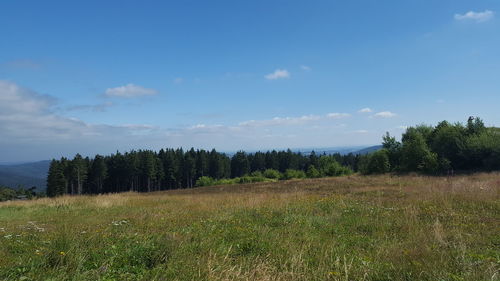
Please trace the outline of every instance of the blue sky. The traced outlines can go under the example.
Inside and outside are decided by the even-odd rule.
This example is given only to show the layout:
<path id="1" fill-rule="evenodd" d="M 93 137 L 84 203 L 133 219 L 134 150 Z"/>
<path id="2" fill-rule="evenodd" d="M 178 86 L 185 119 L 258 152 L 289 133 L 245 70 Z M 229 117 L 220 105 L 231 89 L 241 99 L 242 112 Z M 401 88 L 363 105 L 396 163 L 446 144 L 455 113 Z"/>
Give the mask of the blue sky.
<path id="1" fill-rule="evenodd" d="M 488 125 L 500 126 L 500 51 L 500 1 L 423 0 L 417 1 L 117 1 L 7 1 L 0 3 L 0 161 L 26 161 L 73 155 L 78 152 L 88 155 L 143 148 L 179 147 L 216 148 L 223 151 L 283 148 L 348 146 L 377 144 L 386 130 L 399 137 L 406 126 L 422 123 L 433 124 L 441 120 L 464 121 L 471 115 L 482 117 Z"/>

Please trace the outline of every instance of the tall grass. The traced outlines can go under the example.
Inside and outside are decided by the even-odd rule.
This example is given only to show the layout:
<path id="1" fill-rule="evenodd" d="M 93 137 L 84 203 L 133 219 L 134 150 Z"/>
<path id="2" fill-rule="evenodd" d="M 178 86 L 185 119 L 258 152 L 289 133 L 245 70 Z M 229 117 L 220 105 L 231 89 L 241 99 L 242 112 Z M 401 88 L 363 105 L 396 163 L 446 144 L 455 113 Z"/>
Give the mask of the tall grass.
<path id="1" fill-rule="evenodd" d="M 24 202 L 8 202 L 0 204 L 0 279 L 9 280 L 500 280 L 500 173 L 445 178 L 414 176 L 393 177 L 389 176 L 357 176 L 217 186 L 147 194 L 129 193 L 93 196 L 64 197 Z"/>

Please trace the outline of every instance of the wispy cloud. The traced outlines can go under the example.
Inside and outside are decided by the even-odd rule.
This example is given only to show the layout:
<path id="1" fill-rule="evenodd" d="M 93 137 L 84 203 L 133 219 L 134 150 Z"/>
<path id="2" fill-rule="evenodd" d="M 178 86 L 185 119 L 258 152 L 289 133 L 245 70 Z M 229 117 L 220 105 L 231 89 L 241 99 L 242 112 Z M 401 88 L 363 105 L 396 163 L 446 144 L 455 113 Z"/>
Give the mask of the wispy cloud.
<path id="1" fill-rule="evenodd" d="M 151 89 L 136 85 L 132 84 L 126 84 L 128 85 L 112 88 L 108 88 L 105 93 L 106 96 L 113 97 L 119 97 L 128 98 L 146 96 L 157 95 L 158 91 L 154 89 Z"/>
<path id="2" fill-rule="evenodd" d="M 333 119 L 337 119 L 346 118 L 351 116 L 351 114 L 347 113 L 328 113 L 326 116 L 329 118 Z"/>
<path id="3" fill-rule="evenodd" d="M 307 115 L 246 121 L 234 124 L 208 124 L 204 121 L 193 126 L 183 124 L 176 128 L 165 128 L 152 125 L 131 123 L 119 124 L 91 123 L 63 115 L 65 111 L 58 110 L 59 105 L 56 99 L 21 87 L 14 83 L 0 80 L 0 153 L 4 160 L 24 160 L 45 159 L 64 156 L 71 157 L 77 152 L 83 155 L 107 154 L 116 151 L 126 151 L 132 149 L 158 149 L 162 147 L 196 147 L 208 149 L 258 149 L 332 145 L 332 139 L 335 145 L 351 144 L 365 144 L 367 138 L 372 138 L 371 134 L 353 138 L 353 132 L 348 130 L 349 126 L 341 124 L 335 125 L 331 117 L 347 117 L 348 113 L 337 113 L 318 115 L 311 114 Z M 93 110 L 93 105 L 74 106 L 73 110 Z M 369 141 L 376 142 L 377 138 Z M 364 133 L 360 129 L 358 133 Z"/>
<path id="4" fill-rule="evenodd" d="M 265 78 L 269 80 L 286 79 L 290 78 L 290 73 L 285 69 L 276 69 L 274 72 L 269 74 L 265 75 Z"/>
<path id="5" fill-rule="evenodd" d="M 312 68 L 308 66 L 304 65 L 301 65 L 300 68 L 304 71 L 308 72 L 312 71 Z"/>
<path id="6" fill-rule="evenodd" d="M 391 118 L 396 116 L 398 115 L 389 111 L 381 111 L 383 112 L 379 112 L 373 115 L 372 117 L 379 118 Z"/>
<path id="7" fill-rule="evenodd" d="M 373 112 L 373 110 L 367 107 L 368 108 L 363 108 L 359 110 L 358 109 L 358 113 L 369 113 Z"/>
<path id="8" fill-rule="evenodd" d="M 297 125 L 304 124 L 311 121 L 316 121 L 321 119 L 321 117 L 317 115 L 306 115 L 299 117 L 276 117 L 271 119 L 263 120 L 251 120 L 242 122 L 237 125 L 247 127 L 258 127 L 266 126 L 289 125 Z"/>
<path id="9" fill-rule="evenodd" d="M 480 12 L 470 11 L 464 14 L 455 14 L 454 16 L 455 20 L 463 21 L 468 20 L 470 20 L 475 21 L 479 23 L 488 21 L 494 18 L 494 12 L 489 10 L 485 10 L 484 12 Z"/>
<path id="10" fill-rule="evenodd" d="M 55 112 L 56 100 L 49 96 L 37 94 L 37 93 L 21 87 L 14 83 L 0 80 L 0 130 L 5 141 L 16 143 L 26 141 L 30 143 L 41 141 L 47 141 L 56 143 L 62 140 L 72 140 L 76 141 L 89 136 L 102 136 L 106 138 L 118 138 L 123 137 L 136 130 L 144 130 L 144 127 L 124 125 L 120 126 L 116 126 L 100 124 L 90 124 L 80 120 L 63 116 Z"/>
<path id="11" fill-rule="evenodd" d="M 114 105 L 112 102 L 105 102 L 105 103 L 90 105 L 75 105 L 69 106 L 64 110 L 68 111 L 85 111 L 100 112 L 104 112 L 110 107 Z"/>
<path id="12" fill-rule="evenodd" d="M 41 69 L 42 68 L 42 64 L 36 61 L 29 59 L 17 59 L 19 60 L 15 60 L 9 61 L 3 64 L 9 68 L 16 69 L 35 70 Z"/>

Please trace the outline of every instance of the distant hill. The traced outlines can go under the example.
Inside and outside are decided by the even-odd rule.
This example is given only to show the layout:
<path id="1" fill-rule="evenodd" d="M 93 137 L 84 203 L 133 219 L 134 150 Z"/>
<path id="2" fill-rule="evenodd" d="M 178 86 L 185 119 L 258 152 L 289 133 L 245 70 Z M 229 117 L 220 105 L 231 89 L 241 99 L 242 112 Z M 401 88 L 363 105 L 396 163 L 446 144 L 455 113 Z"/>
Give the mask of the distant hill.
<path id="1" fill-rule="evenodd" d="M 357 154 L 367 154 L 378 150 L 382 148 L 381 144 L 375 146 L 370 146 L 368 147 L 364 146 L 342 147 L 319 148 L 304 148 L 295 150 L 295 152 L 300 152 L 307 155 L 313 151 L 317 154 L 325 154 L 329 155 L 338 153 L 342 155 L 346 155 L 350 153 Z"/>
<path id="2" fill-rule="evenodd" d="M 363 149 L 359 150 L 353 153 L 356 154 L 363 155 L 371 153 L 376 151 L 382 149 L 383 146 L 381 145 L 377 145 L 375 146 L 367 147 Z"/>
<path id="3" fill-rule="evenodd" d="M 9 165 L 0 165 L 0 185 L 15 188 L 21 187 L 28 188 L 35 186 L 37 187 L 37 190 L 44 190 L 46 187 L 46 179 L 50 163 L 50 161 L 47 160 L 43 161 L 29 163 Z"/>

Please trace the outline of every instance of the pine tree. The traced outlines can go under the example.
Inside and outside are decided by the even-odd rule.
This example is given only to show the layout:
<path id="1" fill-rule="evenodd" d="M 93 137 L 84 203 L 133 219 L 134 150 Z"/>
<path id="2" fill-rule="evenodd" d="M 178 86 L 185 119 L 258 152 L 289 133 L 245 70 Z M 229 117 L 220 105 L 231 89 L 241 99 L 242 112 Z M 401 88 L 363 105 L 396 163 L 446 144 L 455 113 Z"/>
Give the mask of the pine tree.
<path id="1" fill-rule="evenodd" d="M 89 182 L 91 186 L 91 188 L 90 192 L 95 194 L 97 193 L 98 194 L 103 192 L 104 181 L 106 180 L 107 174 L 107 166 L 103 156 L 98 155 L 97 154 L 92 162 L 89 174 Z"/>
<path id="2" fill-rule="evenodd" d="M 66 184 L 66 180 L 64 176 L 62 167 L 61 163 L 56 160 L 52 160 L 49 168 L 47 180 L 47 196 L 53 197 L 65 194 Z"/>

